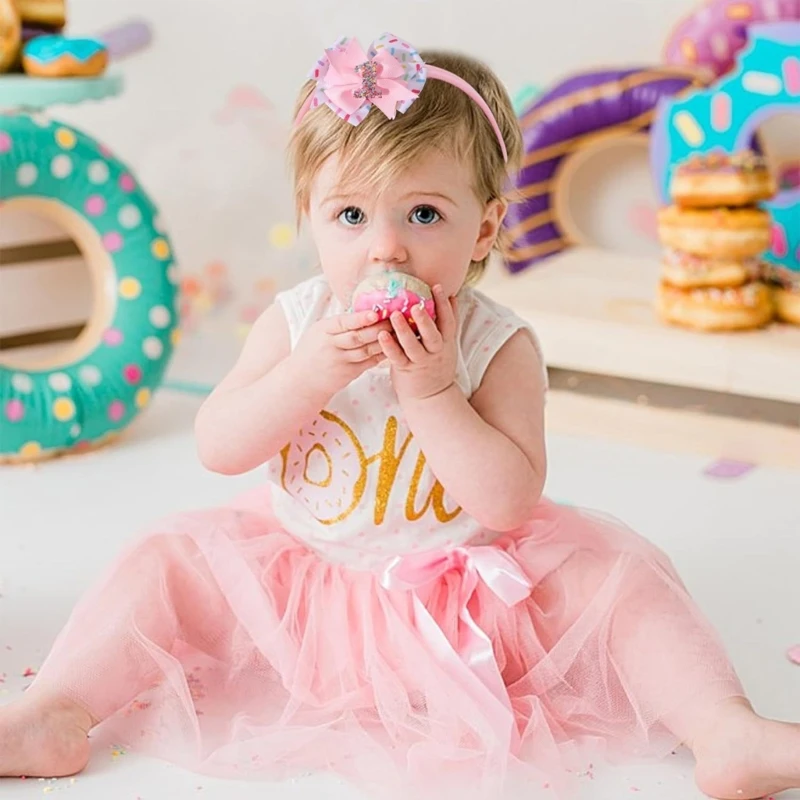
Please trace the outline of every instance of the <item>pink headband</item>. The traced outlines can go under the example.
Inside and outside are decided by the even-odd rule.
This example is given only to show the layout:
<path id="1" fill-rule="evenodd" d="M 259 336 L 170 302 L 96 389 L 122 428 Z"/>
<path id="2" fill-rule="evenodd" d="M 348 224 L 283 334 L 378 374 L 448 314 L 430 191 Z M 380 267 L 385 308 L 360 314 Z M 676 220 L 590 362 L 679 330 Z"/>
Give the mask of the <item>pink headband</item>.
<path id="1" fill-rule="evenodd" d="M 367 115 L 374 103 L 389 119 L 394 119 L 397 112 L 405 113 L 424 87 L 427 78 L 433 78 L 453 85 L 469 96 L 479 107 L 487 118 L 497 138 L 505 163 L 508 159 L 507 151 L 500 129 L 492 112 L 484 100 L 470 84 L 449 71 L 425 64 L 416 50 L 409 44 L 387 33 L 371 44 L 367 56 L 356 39 L 342 38 L 320 58 L 307 77 L 317 81 L 317 86 L 301 108 L 295 121 L 297 126 L 308 111 L 324 103 L 340 117 L 353 125 L 358 125 Z"/>

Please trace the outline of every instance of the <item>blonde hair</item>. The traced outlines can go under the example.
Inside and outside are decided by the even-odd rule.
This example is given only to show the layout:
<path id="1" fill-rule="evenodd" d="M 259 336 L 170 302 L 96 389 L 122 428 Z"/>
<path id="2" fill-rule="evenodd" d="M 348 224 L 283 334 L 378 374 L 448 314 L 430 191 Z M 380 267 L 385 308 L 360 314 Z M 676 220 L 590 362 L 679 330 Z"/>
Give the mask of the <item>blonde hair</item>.
<path id="1" fill-rule="evenodd" d="M 450 71 L 470 84 L 483 98 L 495 116 L 508 152 L 508 164 L 504 163 L 497 139 L 487 119 L 475 102 L 459 89 L 442 81 L 430 79 L 408 111 L 391 120 L 375 107 L 359 125 L 353 126 L 326 108 L 314 108 L 293 131 L 287 150 L 294 184 L 298 228 L 304 214 L 308 212 L 311 189 L 315 176 L 326 160 L 335 152 L 339 155 L 343 192 L 358 186 L 379 193 L 397 176 L 417 160 L 422 152 L 431 149 L 454 155 L 461 162 L 472 166 L 474 191 L 479 201 L 485 204 L 496 199 L 509 203 L 510 179 L 518 170 L 522 153 L 522 134 L 510 98 L 501 82 L 488 66 L 473 58 L 444 51 L 426 51 L 419 53 L 425 62 Z M 487 259 L 471 263 L 466 282 L 474 283 L 484 272 Z M 301 89 L 294 110 L 295 116 L 317 83 L 309 79 Z M 505 254 L 508 244 L 502 228 L 494 247 Z"/>

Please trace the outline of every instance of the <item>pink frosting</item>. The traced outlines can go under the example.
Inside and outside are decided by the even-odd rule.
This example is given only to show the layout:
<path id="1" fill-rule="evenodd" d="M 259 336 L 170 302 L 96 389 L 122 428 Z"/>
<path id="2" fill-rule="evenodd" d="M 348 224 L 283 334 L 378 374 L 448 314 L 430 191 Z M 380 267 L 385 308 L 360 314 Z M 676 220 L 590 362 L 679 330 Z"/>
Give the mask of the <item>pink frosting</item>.
<path id="1" fill-rule="evenodd" d="M 413 321 L 411 311 L 414 306 L 422 304 L 430 316 L 436 319 L 435 304 L 432 299 L 423 299 L 416 293 L 407 289 L 401 289 L 391 292 L 386 289 L 377 289 L 361 293 L 354 298 L 353 307 L 355 311 L 374 310 L 379 313 L 381 319 L 386 319 L 396 311 L 400 311 L 409 321 Z"/>

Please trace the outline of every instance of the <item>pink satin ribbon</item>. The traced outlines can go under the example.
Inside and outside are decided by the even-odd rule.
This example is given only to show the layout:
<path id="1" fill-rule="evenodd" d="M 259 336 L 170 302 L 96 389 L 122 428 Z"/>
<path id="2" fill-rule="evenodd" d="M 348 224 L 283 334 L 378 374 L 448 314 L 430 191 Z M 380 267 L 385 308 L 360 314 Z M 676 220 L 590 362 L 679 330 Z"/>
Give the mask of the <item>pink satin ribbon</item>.
<path id="1" fill-rule="evenodd" d="M 389 118 L 394 120 L 398 112 L 404 113 L 419 95 L 428 77 L 448 83 L 460 89 L 476 103 L 486 117 L 497 139 L 504 161 L 508 163 L 508 153 L 502 132 L 492 111 L 481 95 L 467 82 L 455 74 L 434 65 L 427 65 L 412 46 L 389 33 L 384 33 L 365 52 L 357 40 L 344 38 L 331 48 L 327 48 L 308 75 L 317 83 L 316 89 L 309 94 L 294 120 L 298 126 L 310 109 L 319 105 L 327 105 L 350 124 L 357 125 L 366 117 L 373 103 Z M 399 58 L 392 54 L 400 52 Z"/>
<path id="2" fill-rule="evenodd" d="M 342 50 L 330 49 L 326 51 L 330 65 L 324 80 L 324 92 L 335 104 L 351 115 L 366 102 L 373 102 L 390 120 L 395 118 L 397 105 L 417 97 L 406 86 L 403 80 L 404 70 L 402 64 L 385 49 L 379 50 L 373 59 L 369 59 L 357 41 L 353 39 L 348 42 L 346 48 Z M 382 95 L 370 98 L 355 96 L 354 92 L 362 87 L 362 76 L 355 68 L 370 61 L 381 67 L 374 83 Z"/>
<path id="3" fill-rule="evenodd" d="M 500 600 L 510 607 L 527 598 L 533 586 L 512 557 L 498 547 L 476 546 L 400 556 L 392 560 L 383 573 L 381 583 L 386 589 L 412 590 L 416 624 L 421 635 L 460 685 L 486 712 L 500 744 L 515 753 L 519 745 L 519 734 L 508 694 L 495 658 L 491 640 L 471 616 L 468 605 L 477 588 L 479 581 L 483 581 Z M 452 645 L 418 596 L 417 591 L 429 585 L 454 568 L 461 573 L 459 600 L 459 622 L 456 645 Z"/>

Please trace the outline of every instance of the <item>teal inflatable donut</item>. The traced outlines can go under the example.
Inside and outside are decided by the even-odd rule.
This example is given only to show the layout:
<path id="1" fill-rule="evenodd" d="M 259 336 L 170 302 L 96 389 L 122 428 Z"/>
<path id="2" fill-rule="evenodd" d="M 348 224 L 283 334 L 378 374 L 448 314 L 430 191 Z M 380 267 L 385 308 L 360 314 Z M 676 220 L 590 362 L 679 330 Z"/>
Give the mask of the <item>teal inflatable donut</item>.
<path id="1" fill-rule="evenodd" d="M 14 364 L 13 355 L 0 354 L 0 461 L 29 461 L 100 444 L 126 427 L 146 405 L 161 381 L 178 336 L 178 296 L 171 243 L 158 219 L 157 209 L 126 166 L 101 145 L 79 130 L 37 115 L 0 115 L 0 202 L 52 218 L 74 238 L 87 261 L 93 284 L 95 311 L 81 334 L 56 361 Z"/>

